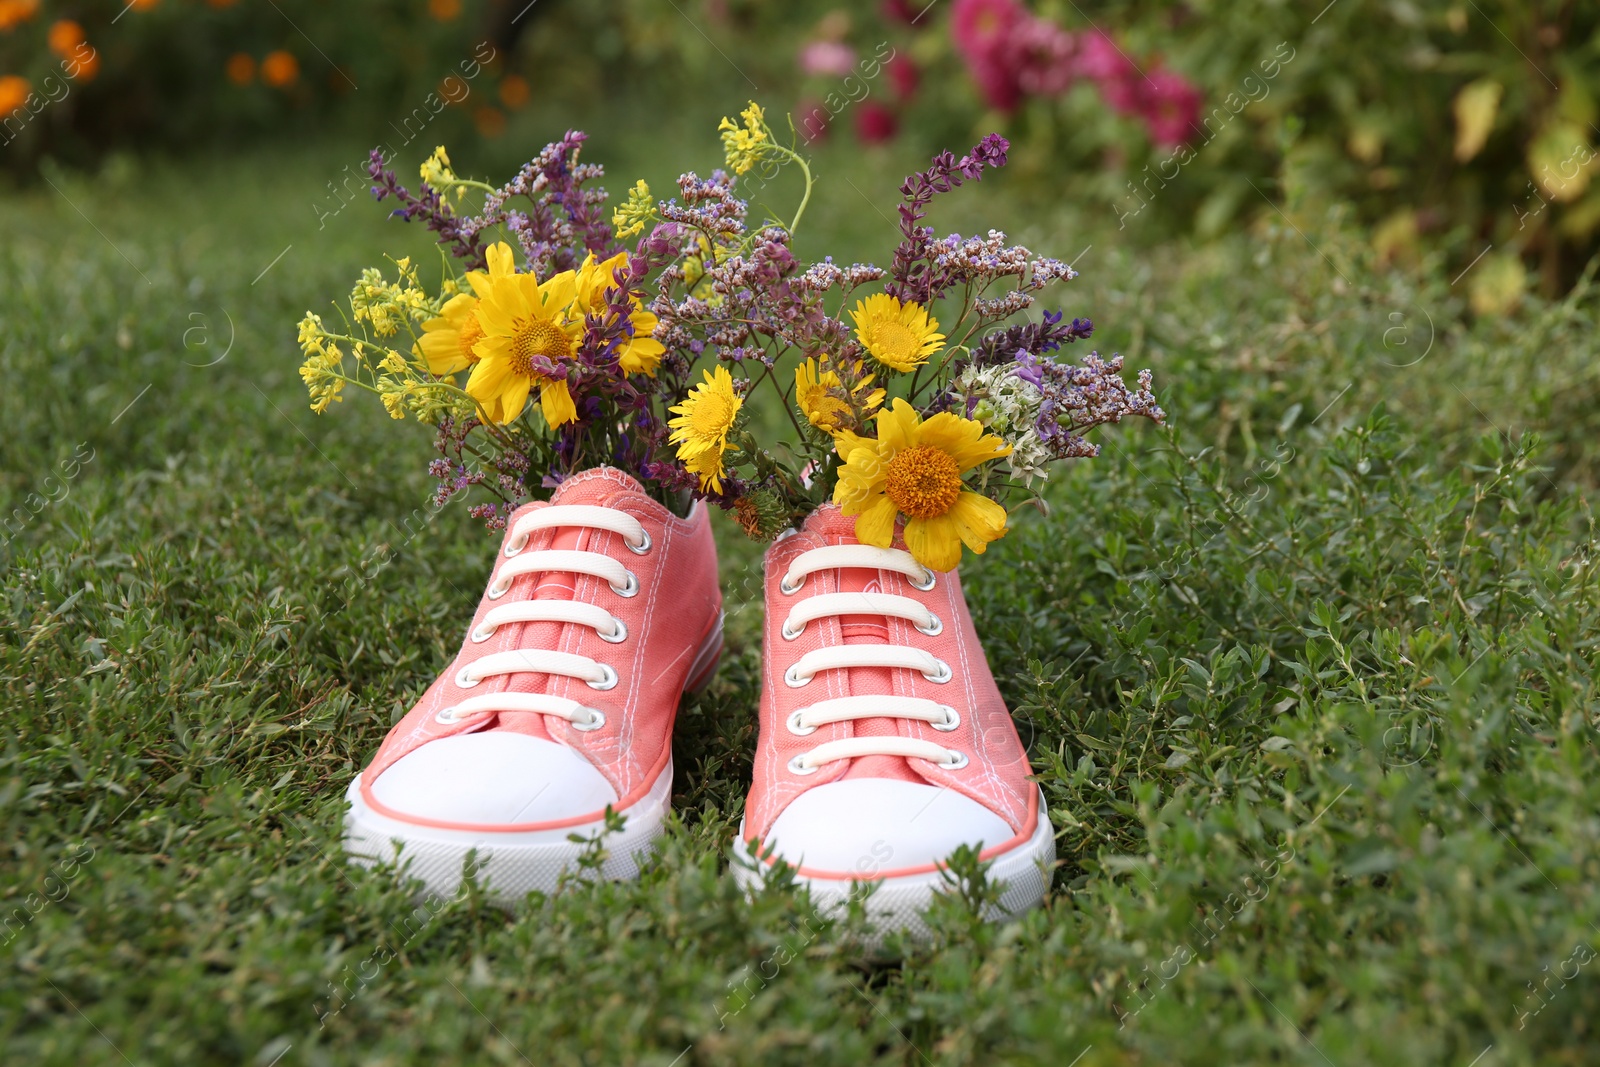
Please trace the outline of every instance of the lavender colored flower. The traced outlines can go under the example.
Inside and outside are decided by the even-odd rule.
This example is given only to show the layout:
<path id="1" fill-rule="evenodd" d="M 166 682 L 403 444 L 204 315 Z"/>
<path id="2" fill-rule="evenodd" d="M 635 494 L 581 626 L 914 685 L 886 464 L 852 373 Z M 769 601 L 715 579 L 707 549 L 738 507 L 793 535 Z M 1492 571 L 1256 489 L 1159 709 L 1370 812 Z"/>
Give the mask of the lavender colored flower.
<path id="1" fill-rule="evenodd" d="M 958 160 L 947 150 L 936 155 L 928 169 L 912 174 L 901 184 L 900 191 L 905 202 L 898 208 L 902 238 L 893 258 L 888 293 L 903 301 L 914 301 L 926 306 L 955 284 L 930 262 L 934 230 L 920 225 L 934 196 L 950 191 L 967 181 L 979 181 L 985 168 L 1005 166 L 1010 143 L 998 134 L 989 134 L 969 153 Z"/>
<path id="2" fill-rule="evenodd" d="M 424 219 L 429 230 L 438 234 L 439 243 L 448 245 L 453 256 L 464 261 L 468 269 L 482 269 L 486 264 L 484 248 L 476 229 L 470 225 L 471 220 L 459 218 L 452 213 L 436 191 L 424 183 L 419 196 L 415 196 L 398 183 L 392 170 L 384 169 L 382 152 L 374 148 L 369 155 L 368 174 L 375 184 L 370 188 L 375 200 L 381 201 L 392 195 L 402 204 L 390 214 L 405 221 Z"/>

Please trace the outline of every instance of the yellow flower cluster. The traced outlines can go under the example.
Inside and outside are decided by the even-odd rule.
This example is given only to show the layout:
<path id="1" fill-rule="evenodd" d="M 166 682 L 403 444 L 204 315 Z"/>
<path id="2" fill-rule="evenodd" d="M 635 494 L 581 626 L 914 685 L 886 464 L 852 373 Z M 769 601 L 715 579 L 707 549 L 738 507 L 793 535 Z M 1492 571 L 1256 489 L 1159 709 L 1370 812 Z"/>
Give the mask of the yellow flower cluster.
<path id="1" fill-rule="evenodd" d="M 643 179 L 639 179 L 630 191 L 627 201 L 613 210 L 612 225 L 619 240 L 640 234 L 656 216 L 655 202 L 648 185 Z"/>
<path id="2" fill-rule="evenodd" d="M 410 260 L 408 256 L 395 262 L 399 272 L 399 281 L 388 282 L 378 268 L 367 268 L 351 291 L 349 299 L 353 315 L 357 322 L 367 322 L 378 337 L 392 336 L 407 322 L 423 322 L 439 314 L 438 304 L 422 288 Z"/>
<path id="3" fill-rule="evenodd" d="M 299 373 L 309 392 L 313 412 L 324 413 L 332 403 L 342 401 L 342 389 L 350 383 L 377 394 L 391 418 L 403 419 L 407 411 L 429 422 L 442 410 L 460 405 L 459 392 L 450 380 L 437 378 L 420 342 L 412 346 L 415 362 L 390 346 L 372 340 L 393 336 L 404 328 L 416 339 L 415 323 L 433 321 L 441 312 L 437 298 L 430 297 L 421 285 L 409 258 L 396 261 L 398 280 L 389 282 L 377 268 L 365 270 L 349 296 L 352 321 L 347 334 L 328 331 L 319 315 L 308 312 L 299 324 L 298 342 L 304 357 Z M 346 355 L 353 356 L 354 366 L 347 369 Z"/>
<path id="4" fill-rule="evenodd" d="M 743 123 L 742 127 L 725 116 L 719 124 L 727 165 L 738 175 L 743 175 L 759 163 L 773 142 L 771 135 L 766 126 L 762 109 L 752 100 L 740 114 Z"/>
<path id="5" fill-rule="evenodd" d="M 344 355 L 336 343 L 329 339 L 323 328 L 320 316 L 308 311 L 298 326 L 298 342 L 306 358 L 300 368 L 299 373 L 310 394 L 312 411 L 323 414 L 333 402 L 343 402 L 340 394 L 346 381 L 342 373 Z"/>
<path id="6" fill-rule="evenodd" d="M 440 192 L 442 205 L 450 187 L 454 185 L 458 201 L 464 196 L 466 190 L 453 171 L 446 149 L 442 145 L 436 147 L 432 155 L 421 164 L 420 173 L 421 179 L 434 189 Z"/>

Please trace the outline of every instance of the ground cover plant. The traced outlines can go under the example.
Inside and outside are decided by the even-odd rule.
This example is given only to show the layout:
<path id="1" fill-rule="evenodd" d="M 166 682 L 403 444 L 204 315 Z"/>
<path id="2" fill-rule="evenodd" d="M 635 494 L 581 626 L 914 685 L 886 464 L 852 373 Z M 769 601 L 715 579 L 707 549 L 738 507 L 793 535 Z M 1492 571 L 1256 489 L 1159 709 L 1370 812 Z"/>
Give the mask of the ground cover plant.
<path id="1" fill-rule="evenodd" d="M 891 963 L 863 961 L 850 922 L 830 926 L 781 883 L 746 902 L 725 870 L 754 745 L 760 599 L 753 545 L 722 526 L 730 647 L 717 682 L 679 717 L 675 818 L 662 851 L 638 884 L 587 883 L 502 913 L 473 892 L 422 906 L 388 875 L 348 865 L 338 843 L 344 786 L 450 653 L 482 585 L 483 532 L 463 507 L 431 508 L 426 470 L 396 449 L 380 409 L 319 421 L 306 409 L 292 332 L 282 327 L 408 234 L 363 210 L 316 232 L 291 175 L 337 173 L 345 145 L 162 169 L 119 168 L 12 195 L 0 206 L 0 413 L 7 431 L 0 457 L 0 931 L 0 1038 L 10 1061 L 34 1063 L 1033 1063 L 1580 1064 L 1593 1056 L 1600 940 L 1600 787 L 1595 758 L 1594 294 L 1588 282 L 1511 320 L 1467 318 L 1454 270 L 1386 271 L 1340 216 L 1286 202 L 1270 224 L 1208 246 L 1117 252 L 1114 221 L 1014 208 L 1018 239 L 1082 253 L 1063 300 L 1106 323 L 1095 344 L 1155 370 L 1169 428 L 1128 425 L 1106 441 L 1109 462 L 1066 467 L 1003 543 L 963 567 L 975 617 L 1046 794 L 1061 860 L 1046 907 L 1005 928 L 975 922 L 985 880 L 967 865 L 937 915 L 938 939 Z M 892 209 L 847 192 L 810 208 L 818 234 L 841 247 L 893 239 Z M 843 151 L 820 162 L 865 191 L 908 166 Z M 678 160 L 623 160 L 618 173 L 670 176 Z M 982 209 L 1008 215 L 1003 174 Z M 955 204 L 941 224 L 974 229 Z"/>

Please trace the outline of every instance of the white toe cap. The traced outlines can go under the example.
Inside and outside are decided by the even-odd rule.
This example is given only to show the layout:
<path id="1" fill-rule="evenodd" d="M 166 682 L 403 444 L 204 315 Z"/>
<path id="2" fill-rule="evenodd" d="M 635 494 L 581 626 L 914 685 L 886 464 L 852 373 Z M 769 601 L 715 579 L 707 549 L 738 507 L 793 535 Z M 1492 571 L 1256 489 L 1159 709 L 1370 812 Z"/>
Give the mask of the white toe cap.
<path id="1" fill-rule="evenodd" d="M 963 844 L 985 848 L 998 845 L 1016 834 L 1000 816 L 956 791 L 931 785 L 887 779 L 848 779 L 814 787 L 797 798 L 776 819 L 762 846 L 771 846 L 788 864 L 865 879 L 896 869 L 921 866 L 942 861 Z"/>
<path id="2" fill-rule="evenodd" d="M 574 750 L 554 742 L 512 732 L 496 731 L 452 736 L 429 742 L 399 759 L 372 784 L 372 793 L 382 805 L 411 817 L 478 825 L 525 824 L 567 819 L 600 811 L 619 800 L 616 791 L 597 769 Z"/>

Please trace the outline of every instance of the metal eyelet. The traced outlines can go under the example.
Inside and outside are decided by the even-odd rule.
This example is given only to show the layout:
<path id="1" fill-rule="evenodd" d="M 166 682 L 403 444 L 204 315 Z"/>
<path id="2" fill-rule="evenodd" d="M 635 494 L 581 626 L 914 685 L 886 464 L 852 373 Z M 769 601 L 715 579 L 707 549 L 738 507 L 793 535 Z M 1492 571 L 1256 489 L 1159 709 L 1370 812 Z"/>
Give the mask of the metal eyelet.
<path id="1" fill-rule="evenodd" d="M 923 675 L 928 681 L 940 684 L 949 682 L 952 678 L 953 674 L 949 664 L 942 660 L 938 660 L 935 674 L 929 674 L 924 670 Z"/>
<path id="2" fill-rule="evenodd" d="M 937 765 L 947 770 L 958 770 L 963 768 L 969 764 L 969 758 L 965 753 L 953 750 L 949 750 L 954 758 L 947 761 L 939 761 Z"/>
<path id="3" fill-rule="evenodd" d="M 652 540 L 650 535 L 647 531 L 641 530 L 642 541 L 637 545 L 624 538 L 624 542 L 628 549 L 635 554 L 642 555 L 648 552 L 652 546 Z"/>
<path id="4" fill-rule="evenodd" d="M 805 756 L 799 755 L 790 760 L 787 765 L 790 772 L 796 775 L 802 776 L 811 774 L 816 772 L 821 767 L 805 765 L 802 761 Z"/>
<path id="5" fill-rule="evenodd" d="M 614 688 L 618 683 L 618 674 L 613 668 L 605 664 L 599 664 L 603 675 L 599 681 L 586 681 L 587 685 L 592 689 L 604 691 Z"/>
<path id="6" fill-rule="evenodd" d="M 471 674 L 469 668 L 464 668 L 456 674 L 455 683 L 458 688 L 469 689 L 474 687 L 482 681 Z"/>
<path id="7" fill-rule="evenodd" d="M 446 707 L 438 712 L 435 717 L 436 722 L 446 725 L 452 725 L 460 721 L 459 717 L 456 715 L 454 707 Z"/>
<path id="8" fill-rule="evenodd" d="M 806 736 L 816 732 L 818 726 L 805 726 L 800 722 L 803 709 L 797 709 L 788 716 L 786 723 L 789 730 L 792 734 L 799 736 Z"/>
<path id="9" fill-rule="evenodd" d="M 798 688 L 803 687 L 808 684 L 814 676 L 806 676 L 802 678 L 798 673 L 798 664 L 792 666 L 785 672 L 784 679 L 787 685 L 792 688 Z"/>
<path id="10" fill-rule="evenodd" d="M 805 624 L 801 622 L 800 627 L 790 630 L 787 620 L 781 629 L 781 636 L 786 640 L 794 640 L 801 636 L 804 631 Z"/>
<path id="11" fill-rule="evenodd" d="M 943 628 L 942 622 L 938 616 L 930 611 L 928 616 L 931 620 L 931 625 L 925 629 L 922 625 L 914 624 L 915 628 L 921 633 L 927 636 L 935 636 L 941 633 Z"/>
<path id="12" fill-rule="evenodd" d="M 504 555 L 509 558 L 515 556 L 525 549 L 530 539 L 526 534 L 512 542 L 508 542 L 504 549 Z"/>
<path id="13" fill-rule="evenodd" d="M 953 707 L 946 705 L 941 705 L 947 717 L 944 721 L 931 723 L 932 728 L 941 732 L 951 732 L 958 728 L 961 722 L 959 715 Z"/>
<path id="14" fill-rule="evenodd" d="M 487 598 L 490 600 L 497 600 L 505 596 L 511 587 L 509 582 L 502 585 L 498 580 L 491 584 L 487 592 Z"/>
<path id="15" fill-rule="evenodd" d="M 616 594 L 625 598 L 631 598 L 637 595 L 640 587 L 637 576 L 631 571 L 627 571 L 627 577 L 624 586 L 620 589 L 614 585 L 610 587 Z"/>
<path id="16" fill-rule="evenodd" d="M 591 707 L 585 707 L 578 709 L 588 713 L 588 718 L 585 722 L 571 721 L 573 729 L 583 732 L 588 732 L 602 728 L 606 722 L 606 717 L 601 710 Z"/>
<path id="17" fill-rule="evenodd" d="M 803 585 L 805 579 L 802 575 L 791 588 L 787 576 L 780 582 L 780 591 L 787 595 L 793 595 L 798 592 Z"/>
<path id="18" fill-rule="evenodd" d="M 498 628 L 487 623 L 471 631 L 470 640 L 474 643 L 481 643 L 493 637 Z"/>
<path id="19" fill-rule="evenodd" d="M 936 584 L 938 574 L 930 569 L 924 568 L 925 572 L 927 576 L 925 584 L 920 584 L 908 577 L 906 580 L 911 587 L 920 591 L 927 591 L 933 589 Z"/>
<path id="20" fill-rule="evenodd" d="M 603 640 L 610 643 L 619 643 L 627 639 L 628 633 L 625 623 L 619 618 L 614 618 L 615 626 L 614 631 L 610 634 L 603 632 L 599 632 L 598 636 Z"/>

